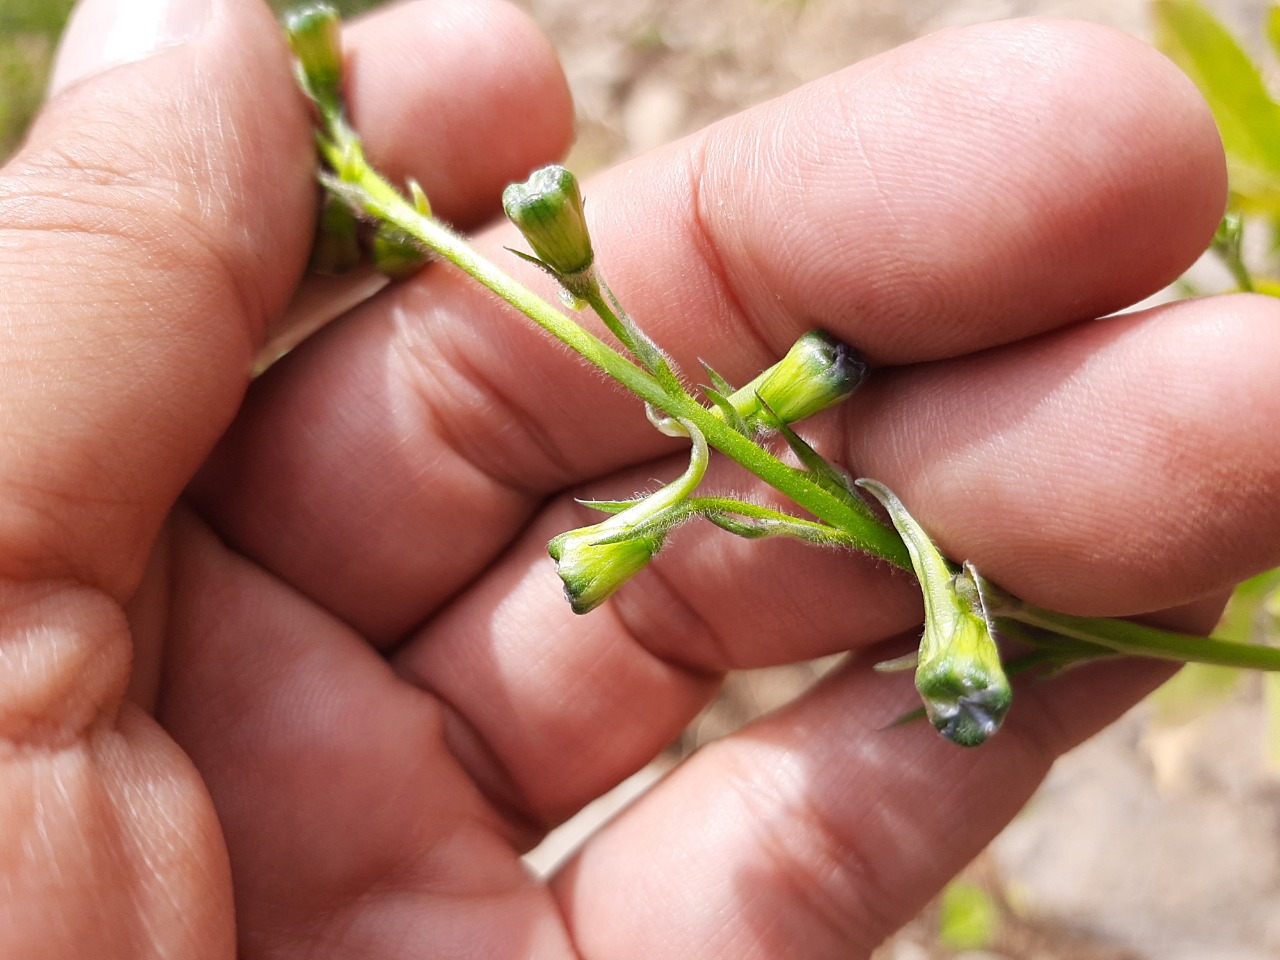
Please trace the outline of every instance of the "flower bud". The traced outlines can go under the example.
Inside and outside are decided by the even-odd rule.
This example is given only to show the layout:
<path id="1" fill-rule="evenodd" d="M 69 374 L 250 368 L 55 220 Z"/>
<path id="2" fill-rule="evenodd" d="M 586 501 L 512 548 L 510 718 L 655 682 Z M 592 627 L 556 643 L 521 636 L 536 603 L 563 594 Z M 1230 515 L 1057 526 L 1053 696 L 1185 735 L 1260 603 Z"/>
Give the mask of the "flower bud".
<path id="1" fill-rule="evenodd" d="M 661 548 L 668 532 L 694 513 L 689 498 L 704 476 L 710 454 L 704 435 L 691 423 L 683 422 L 691 441 L 690 464 L 680 477 L 648 496 L 606 507 L 612 515 L 599 523 L 560 534 L 549 542 L 548 551 L 564 584 L 565 593 L 575 613 L 586 613 L 603 602 L 624 583 L 642 569 Z"/>
<path id="2" fill-rule="evenodd" d="M 925 621 L 914 679 L 928 718 L 944 737 L 962 746 L 978 746 L 998 730 L 1011 703 L 1012 691 L 1002 665 L 981 588 L 981 579 L 968 564 L 957 573 L 890 489 L 873 480 L 863 479 L 856 482 L 880 501 L 906 545 L 924 597 Z"/>
<path id="3" fill-rule="evenodd" d="M 641 570 L 660 549 L 664 538 L 661 534 L 615 541 L 610 539 L 612 518 L 599 524 L 569 531 L 554 538 L 548 543 L 548 551 L 556 565 L 557 572 L 563 582 L 566 597 L 575 613 L 584 614 L 601 604 L 624 583 Z"/>
<path id="4" fill-rule="evenodd" d="M 508 185 L 503 193 L 503 205 L 505 213 L 521 232 L 540 261 L 557 275 L 570 276 L 586 271 L 593 263 L 594 255 L 585 220 L 583 203 L 577 181 L 571 172 L 559 165 L 551 165 L 535 171 L 525 183 Z"/>
<path id="5" fill-rule="evenodd" d="M 768 414 L 787 424 L 807 418 L 845 399 L 865 380 L 869 368 L 854 348 L 818 329 L 803 335 L 791 348 L 783 359 L 755 378 L 751 383 L 734 393 L 730 400 L 746 420 L 763 417 L 768 422 Z"/>
<path id="6" fill-rule="evenodd" d="M 376 270 L 394 280 L 406 279 L 416 274 L 427 261 L 428 255 L 421 245 L 411 236 L 399 228 L 386 223 L 381 223 L 375 232 L 371 244 L 371 258 Z"/>
<path id="7" fill-rule="evenodd" d="M 1234 248 L 1238 249 L 1241 243 L 1243 232 L 1243 221 L 1238 212 L 1230 211 L 1225 214 L 1219 224 L 1212 241 L 1212 245 L 1217 248 Z"/>
<path id="8" fill-rule="evenodd" d="M 325 2 L 307 4 L 286 13 L 284 27 L 291 48 L 298 62 L 308 92 L 323 108 L 336 108 L 340 99 L 343 77 L 343 66 L 339 15 L 334 7 Z"/>
<path id="9" fill-rule="evenodd" d="M 948 584 L 945 603 L 935 604 L 932 614 L 927 617 L 916 673 L 916 686 L 931 721 L 944 737 L 962 746 L 979 746 L 998 730 L 1011 703 L 1012 693 L 993 639 L 990 626 L 974 596 L 966 598 L 960 585 L 968 582 L 961 573 Z"/>
<path id="10" fill-rule="evenodd" d="M 348 205 L 326 192 L 319 213 L 309 266 L 312 272 L 328 275 L 340 275 L 353 269 L 361 262 L 361 253 L 357 218 Z"/>

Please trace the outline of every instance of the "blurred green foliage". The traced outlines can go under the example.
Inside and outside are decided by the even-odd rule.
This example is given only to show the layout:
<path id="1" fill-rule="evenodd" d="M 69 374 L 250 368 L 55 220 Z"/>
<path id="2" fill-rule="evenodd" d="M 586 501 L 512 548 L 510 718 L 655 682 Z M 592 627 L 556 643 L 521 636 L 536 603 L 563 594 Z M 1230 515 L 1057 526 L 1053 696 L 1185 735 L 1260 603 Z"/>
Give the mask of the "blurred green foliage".
<path id="1" fill-rule="evenodd" d="M 996 938 L 1000 923 L 1000 911 L 995 899 L 980 886 L 964 879 L 956 879 L 946 887 L 939 902 L 938 939 L 943 946 L 953 951 L 977 951 L 990 947 Z"/>
<path id="2" fill-rule="evenodd" d="M 17 146 L 42 99 L 57 41 L 73 5 L 73 0 L 0 0 L 0 160 L 8 156 Z M 331 0 L 344 16 L 351 16 L 381 4 L 386 0 Z M 297 0 L 271 0 L 270 5 L 278 14 L 295 4 Z"/>
<path id="3" fill-rule="evenodd" d="M 1248 50 L 1212 12 L 1204 0 L 1153 0 L 1152 7 L 1155 42 L 1196 84 L 1212 110 L 1221 135 L 1228 166 L 1230 197 L 1228 217 L 1212 249 L 1230 270 L 1239 288 L 1280 296 L 1280 260 L 1277 256 L 1280 234 L 1280 106 L 1268 81 L 1274 76 L 1280 51 L 1280 3 L 1271 3 L 1255 37 L 1254 51 Z M 1270 238 L 1269 242 L 1247 242 L 1244 234 Z"/>
<path id="4" fill-rule="evenodd" d="M 1268 89 L 1263 71 L 1225 26 L 1198 0 L 1156 0 L 1153 6 L 1156 44 L 1193 79 L 1213 110 L 1227 155 L 1233 207 L 1243 212 L 1280 215 L 1280 108 Z M 1276 41 L 1278 8 L 1272 7 L 1268 37 Z"/>
<path id="5" fill-rule="evenodd" d="M 0 0 L 0 158 L 8 156 L 17 144 L 40 103 L 56 41 L 72 5 L 72 0 Z"/>
<path id="6" fill-rule="evenodd" d="M 1251 54 L 1201 0 L 1152 0 L 1156 44 L 1193 79 L 1214 113 L 1227 158 L 1230 194 L 1228 216 L 1211 249 L 1224 261 L 1239 288 L 1280 296 L 1277 268 L 1280 232 L 1280 105 L 1268 84 L 1280 51 L 1280 3 L 1271 3 L 1266 12 L 1265 41 Z M 1280 571 L 1268 571 L 1239 586 L 1216 633 L 1226 639 L 1280 645 Z M 1233 692 L 1239 679 L 1232 671 L 1195 666 L 1185 669 L 1153 698 L 1159 718 L 1170 719 L 1188 716 Z M 1268 750 L 1270 762 L 1280 769 L 1280 677 L 1268 676 L 1263 680 L 1268 719 Z M 1249 245 L 1243 241 L 1246 232 L 1269 237 L 1269 242 Z"/>

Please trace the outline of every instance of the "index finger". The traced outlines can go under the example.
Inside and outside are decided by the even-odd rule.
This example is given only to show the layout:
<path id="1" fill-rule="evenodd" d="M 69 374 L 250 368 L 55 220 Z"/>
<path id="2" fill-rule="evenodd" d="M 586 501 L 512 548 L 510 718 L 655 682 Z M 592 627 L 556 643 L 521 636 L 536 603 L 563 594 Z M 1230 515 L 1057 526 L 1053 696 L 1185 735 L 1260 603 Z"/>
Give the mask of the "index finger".
<path id="1" fill-rule="evenodd" d="M 1125 36 L 1093 26 L 1030 21 L 987 25 L 926 38 L 808 87 L 600 178 L 589 186 L 588 203 L 599 261 L 632 314 L 689 370 L 704 355 L 730 379 L 743 380 L 773 359 L 803 330 L 824 325 L 884 364 L 935 359 L 1003 343 L 1120 308 L 1172 280 L 1206 244 L 1224 204 L 1224 166 L 1213 120 L 1188 81 L 1154 51 Z M 452 596 L 505 546 L 547 493 L 672 449 L 638 414 L 636 401 L 582 370 L 557 346 L 450 269 L 434 269 L 380 298 L 299 352 L 265 379 L 208 470 L 199 494 L 205 513 L 228 541 L 326 607 L 381 640 L 394 640 Z M 486 253 L 516 242 L 508 229 L 479 239 Z"/>

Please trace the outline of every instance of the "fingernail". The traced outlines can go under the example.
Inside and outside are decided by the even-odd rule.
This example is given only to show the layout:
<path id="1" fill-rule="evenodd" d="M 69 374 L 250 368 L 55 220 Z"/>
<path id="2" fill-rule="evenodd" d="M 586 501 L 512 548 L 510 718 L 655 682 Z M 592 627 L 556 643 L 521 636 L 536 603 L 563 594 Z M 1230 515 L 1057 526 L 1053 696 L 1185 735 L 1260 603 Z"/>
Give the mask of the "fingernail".
<path id="1" fill-rule="evenodd" d="M 76 82 L 115 66 L 141 60 L 161 50 L 187 42 L 195 37 L 209 18 L 212 0 L 81 0 L 73 11 L 60 43 L 47 94 L 51 97 Z"/>

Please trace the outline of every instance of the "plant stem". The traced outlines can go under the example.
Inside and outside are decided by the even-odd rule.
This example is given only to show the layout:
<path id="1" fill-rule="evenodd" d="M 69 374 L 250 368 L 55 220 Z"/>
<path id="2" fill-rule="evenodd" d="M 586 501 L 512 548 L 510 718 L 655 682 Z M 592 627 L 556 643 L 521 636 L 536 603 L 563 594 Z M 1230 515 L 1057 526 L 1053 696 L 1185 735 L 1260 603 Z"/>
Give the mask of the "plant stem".
<path id="1" fill-rule="evenodd" d="M 1235 247 L 1225 251 L 1219 251 L 1220 258 L 1225 264 L 1237 286 L 1237 292 L 1254 292 L 1255 288 L 1251 274 L 1247 266 L 1243 261 L 1239 248 Z"/>
<path id="2" fill-rule="evenodd" d="M 1182 662 L 1196 662 L 1231 667 L 1272 671 L 1280 670 L 1280 649 L 1256 644 L 1240 644 L 1209 637 L 1202 637 L 1167 631 L 1126 620 L 1076 617 L 1026 605 L 1026 609 L 1011 618 L 1020 622 L 1049 630 L 1066 637 L 1102 646 L 1121 654 L 1136 655 Z"/>
<path id="3" fill-rule="evenodd" d="M 688 394 L 666 356 L 631 320 L 621 308 L 616 298 L 601 278 L 585 292 L 583 298 L 619 339 L 655 377 L 669 395 Z"/>
<path id="4" fill-rule="evenodd" d="M 710 445 L 847 537 L 848 545 L 911 572 L 910 556 L 895 530 L 870 517 L 864 503 L 820 483 L 813 474 L 788 465 L 731 427 L 720 415 L 690 396 L 664 361 L 657 374 L 647 372 L 477 253 L 463 238 L 415 208 L 367 164 L 356 140 L 343 142 L 350 129 L 340 122 L 328 126 L 335 139 L 321 139 L 321 148 L 329 163 L 341 173 L 342 187 L 368 214 L 398 227 L 459 268 L 644 401 L 672 417 L 690 422 L 703 434 Z M 1280 649 L 1165 631 L 1123 620 L 1077 617 L 1046 610 L 1016 599 L 990 584 L 1001 600 L 993 615 L 1123 654 L 1268 670 L 1280 670 Z M 598 297 L 592 307 L 612 313 L 610 305 Z"/>
<path id="5" fill-rule="evenodd" d="M 670 374 L 673 385 L 662 383 L 477 253 L 464 239 L 429 216 L 422 215 L 348 146 L 333 141 L 320 144 L 329 163 L 341 173 L 342 185 L 369 215 L 397 226 L 473 278 L 636 395 L 675 419 L 691 421 L 705 436 L 709 444 L 825 522 L 845 532 L 853 546 L 906 570 L 911 570 L 907 550 L 893 529 L 865 516 L 863 505 L 822 486 L 806 472 L 788 465 L 736 431 L 721 418 L 685 392 Z"/>
<path id="6" fill-rule="evenodd" d="M 1012 621 L 1119 653 L 1183 662 L 1195 662 L 1231 667 L 1272 671 L 1280 670 L 1280 648 L 1236 642 L 1169 631 L 1121 619 L 1080 617 L 1047 610 L 1014 597 L 984 580 L 984 587 L 992 601 L 990 612 L 996 618 L 998 628 L 1003 621 Z"/>

